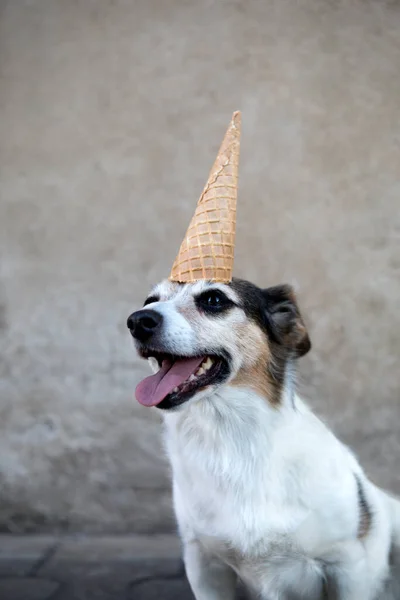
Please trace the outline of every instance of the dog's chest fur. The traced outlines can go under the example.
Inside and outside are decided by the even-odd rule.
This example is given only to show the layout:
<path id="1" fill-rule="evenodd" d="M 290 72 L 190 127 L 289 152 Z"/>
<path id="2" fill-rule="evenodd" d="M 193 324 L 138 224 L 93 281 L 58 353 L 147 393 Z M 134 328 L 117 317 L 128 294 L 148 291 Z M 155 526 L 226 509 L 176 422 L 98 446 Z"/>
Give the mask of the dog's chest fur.
<path id="1" fill-rule="evenodd" d="M 343 459 L 348 463 L 354 461 L 353 469 L 357 472 L 359 468 L 352 456 L 299 401 L 297 410 L 281 408 L 277 410 L 248 390 L 240 390 L 227 386 L 217 396 L 194 404 L 186 412 L 166 415 L 166 443 L 173 470 L 174 503 L 181 534 L 184 540 L 197 539 L 209 550 L 235 569 L 245 579 L 254 583 L 261 565 L 264 578 L 270 562 L 276 579 L 280 571 L 314 579 L 321 573 L 320 563 L 314 559 L 321 550 L 321 530 L 324 540 L 334 544 L 339 542 L 341 530 L 353 527 L 356 538 L 357 518 L 356 504 L 351 497 L 352 482 L 342 480 L 348 476 L 349 470 L 343 468 Z M 343 485 L 349 492 L 332 504 L 328 499 L 330 485 Z M 323 460 L 323 472 L 318 470 L 318 457 L 312 447 L 331 455 L 330 460 Z M 327 523 L 332 523 L 332 531 L 326 531 Z"/>

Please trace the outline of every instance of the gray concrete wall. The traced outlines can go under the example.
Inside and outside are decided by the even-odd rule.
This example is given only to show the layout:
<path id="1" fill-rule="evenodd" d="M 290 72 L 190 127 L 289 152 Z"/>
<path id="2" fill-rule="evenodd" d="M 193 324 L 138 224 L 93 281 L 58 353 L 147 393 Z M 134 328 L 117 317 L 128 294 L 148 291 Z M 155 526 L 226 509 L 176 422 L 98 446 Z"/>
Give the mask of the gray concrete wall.
<path id="1" fill-rule="evenodd" d="M 136 383 L 146 369 L 135 357 L 125 325 L 127 315 L 141 303 L 150 285 L 167 275 L 233 109 L 244 112 L 238 223 L 236 273 L 263 285 L 287 281 L 297 282 L 314 349 L 301 363 L 301 389 L 314 407 L 357 452 L 375 482 L 400 492 L 400 391 L 400 7 L 398 2 L 292 0 L 134 0 L 2 0 L 0 17 L 1 311 L 0 489 L 0 527 L 14 531 L 58 527 L 115 531 L 167 529 L 172 526 L 168 476 L 159 443 L 158 416 L 138 406 L 132 394 Z"/>

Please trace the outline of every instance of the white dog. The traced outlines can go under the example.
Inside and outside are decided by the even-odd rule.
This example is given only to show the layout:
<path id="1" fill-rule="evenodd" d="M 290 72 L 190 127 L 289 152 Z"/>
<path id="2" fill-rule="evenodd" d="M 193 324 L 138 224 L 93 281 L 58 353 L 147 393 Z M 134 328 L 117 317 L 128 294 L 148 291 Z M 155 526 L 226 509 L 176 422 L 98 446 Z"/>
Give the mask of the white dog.
<path id="1" fill-rule="evenodd" d="M 174 504 L 182 540 L 186 572 L 196 600 L 233 600 L 238 577 L 261 598 L 271 600 L 400 600 L 400 503 L 369 481 L 351 451 L 339 441 L 295 394 L 295 360 L 310 350 L 310 342 L 292 290 L 289 286 L 279 286 L 263 290 L 240 279 L 228 285 L 203 282 L 182 285 L 164 281 L 155 288 L 142 309 L 129 316 L 128 324 L 140 355 L 150 359 L 158 372 L 137 385 L 136 396 L 142 404 L 163 409 L 167 450 L 172 465 Z"/>

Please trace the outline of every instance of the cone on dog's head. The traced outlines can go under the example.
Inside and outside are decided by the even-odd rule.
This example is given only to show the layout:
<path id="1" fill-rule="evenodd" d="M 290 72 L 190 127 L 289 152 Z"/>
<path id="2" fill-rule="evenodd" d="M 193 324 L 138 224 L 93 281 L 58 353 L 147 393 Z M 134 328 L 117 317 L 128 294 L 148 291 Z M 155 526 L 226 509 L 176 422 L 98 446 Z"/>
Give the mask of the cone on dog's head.
<path id="1" fill-rule="evenodd" d="M 232 279 L 236 223 L 236 208 L 241 119 L 240 112 L 235 112 L 205 186 L 199 200 L 193 217 L 174 263 L 169 277 L 171 281 L 183 283 L 193 282 L 201 280 L 208 280 L 215 282 L 229 283 Z"/>

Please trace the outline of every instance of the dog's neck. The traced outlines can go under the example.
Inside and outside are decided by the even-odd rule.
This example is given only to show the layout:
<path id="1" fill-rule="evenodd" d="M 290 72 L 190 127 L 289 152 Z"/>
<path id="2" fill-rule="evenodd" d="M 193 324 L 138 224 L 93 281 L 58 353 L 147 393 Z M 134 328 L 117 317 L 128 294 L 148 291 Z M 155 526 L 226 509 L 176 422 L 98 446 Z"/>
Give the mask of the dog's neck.
<path id="1" fill-rule="evenodd" d="M 296 411 L 296 404 L 300 401 L 294 394 L 291 386 L 284 386 L 280 406 L 274 405 L 251 389 L 225 385 L 212 395 L 189 403 L 175 411 L 165 413 L 166 438 L 168 453 L 172 461 L 182 461 L 194 467 L 200 466 L 220 477 L 232 478 L 234 472 L 240 481 L 241 476 L 240 463 L 246 471 L 255 470 L 262 464 L 263 468 L 274 443 L 275 436 L 280 429 Z"/>

